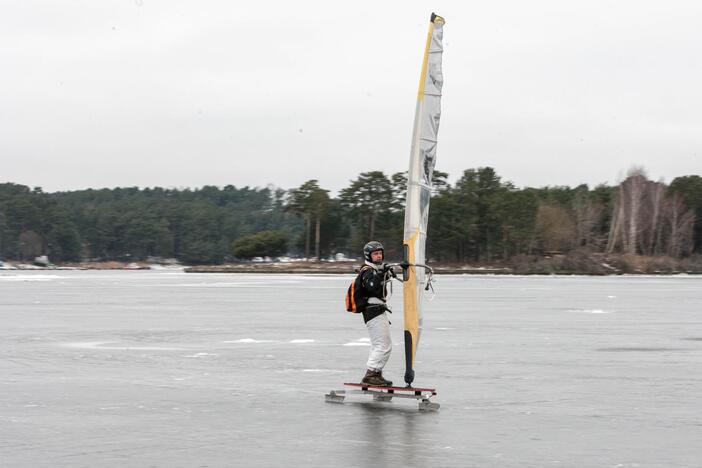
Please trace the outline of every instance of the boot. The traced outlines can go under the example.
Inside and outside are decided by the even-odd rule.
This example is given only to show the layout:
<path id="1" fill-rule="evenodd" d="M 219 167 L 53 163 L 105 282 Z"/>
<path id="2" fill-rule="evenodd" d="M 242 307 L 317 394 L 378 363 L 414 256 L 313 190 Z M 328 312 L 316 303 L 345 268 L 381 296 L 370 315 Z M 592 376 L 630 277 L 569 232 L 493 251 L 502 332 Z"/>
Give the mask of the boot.
<path id="1" fill-rule="evenodd" d="M 366 374 L 361 381 L 362 383 L 374 386 L 390 386 L 391 382 L 384 379 L 380 371 L 368 369 Z"/>
<path id="2" fill-rule="evenodd" d="M 382 374 L 382 370 L 379 370 L 378 373 L 379 376 L 381 380 L 382 380 L 385 382 L 385 386 L 389 386 L 388 387 L 392 386 L 392 381 L 390 381 L 384 378 L 384 377 Z"/>

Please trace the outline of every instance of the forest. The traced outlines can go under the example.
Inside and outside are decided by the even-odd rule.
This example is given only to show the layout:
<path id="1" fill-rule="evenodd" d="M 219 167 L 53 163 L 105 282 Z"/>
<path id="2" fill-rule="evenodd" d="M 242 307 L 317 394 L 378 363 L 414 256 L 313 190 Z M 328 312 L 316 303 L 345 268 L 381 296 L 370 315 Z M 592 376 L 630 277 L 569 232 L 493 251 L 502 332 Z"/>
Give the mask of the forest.
<path id="1" fill-rule="evenodd" d="M 38 255 L 48 255 L 52 263 L 117 260 L 175 259 L 184 264 L 218 264 L 264 257 L 290 256 L 311 259 L 327 259 L 338 253 L 358 259 L 362 245 L 372 238 L 384 243 L 388 258 L 399 260 L 402 244 L 406 173 L 362 172 L 334 197 L 314 179 L 294 189 L 205 186 L 197 189 L 145 188 L 93 189 L 50 193 L 14 183 L 0 184 L 0 260 L 30 261 Z M 543 256 L 614 254 L 657 256 L 680 259 L 702 254 L 702 177 L 695 175 L 677 177 L 669 184 L 650 180 L 642 168 L 633 168 L 618 185 L 519 188 L 501 178 L 492 167 L 466 169 L 452 186 L 445 172 L 434 171 L 427 246 L 429 260 L 456 263 L 490 262 L 519 259 L 532 262 Z"/>

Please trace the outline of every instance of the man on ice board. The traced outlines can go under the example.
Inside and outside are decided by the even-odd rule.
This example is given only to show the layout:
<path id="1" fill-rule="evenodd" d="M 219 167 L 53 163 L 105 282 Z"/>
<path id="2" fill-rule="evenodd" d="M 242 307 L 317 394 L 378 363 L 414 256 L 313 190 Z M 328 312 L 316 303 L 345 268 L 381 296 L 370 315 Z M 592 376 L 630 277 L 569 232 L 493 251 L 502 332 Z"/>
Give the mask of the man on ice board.
<path id="1" fill-rule="evenodd" d="M 411 387 L 415 377 L 414 360 L 422 328 L 421 306 L 423 292 L 431 287 L 433 270 L 425 264 L 426 252 L 425 246 L 434 166 L 436 159 L 437 136 L 441 112 L 440 103 L 443 84 L 442 65 L 444 18 L 432 13 L 423 58 L 417 99 L 407 182 L 407 193 L 405 207 L 402 272 L 405 363 L 405 388 L 392 387 L 392 383 L 382 376 L 382 370 L 388 360 L 392 347 L 386 301 L 386 283 L 395 272 L 383 263 L 383 249 L 380 243 L 371 240 L 364 248 L 365 263 L 355 281 L 349 286 L 346 296 L 346 310 L 352 312 L 362 312 L 369 332 L 371 348 L 367 366 L 368 370 L 361 383 L 345 383 L 346 386 L 360 388 L 349 392 L 371 394 L 376 399 L 388 401 L 394 398 L 420 398 L 419 410 L 437 410 L 439 405 L 428 400 L 436 394 L 435 389 Z M 348 392 L 344 390 L 333 390 L 325 396 L 326 401 L 341 403 Z"/>
<path id="2" fill-rule="evenodd" d="M 395 276 L 393 269 L 383 262 L 384 258 L 384 250 L 382 244 L 377 241 L 370 241 L 364 247 L 364 257 L 365 261 L 356 279 L 347 292 L 347 310 L 362 313 L 364 321 L 368 330 L 371 346 L 367 363 L 367 371 L 361 382 L 372 386 L 392 386 L 392 382 L 383 377 L 382 372 L 390 356 L 392 349 L 392 344 L 388 312 L 391 312 L 386 303 L 387 293 L 387 284 L 391 276 Z"/>
<path id="3" fill-rule="evenodd" d="M 343 385 L 357 389 L 351 390 L 333 390 L 325 395 L 325 401 L 342 404 L 347 394 L 371 394 L 374 401 L 390 402 L 394 398 L 410 398 L 419 400 L 419 411 L 437 411 L 440 405 L 429 400 L 437 394 L 434 388 L 416 388 L 409 385 L 403 388 L 393 387 L 391 382 L 383 377 L 382 372 L 390 356 L 392 349 L 389 315 L 390 310 L 387 306 L 387 283 L 397 277 L 392 267 L 384 262 L 384 249 L 380 242 L 372 241 L 364 246 L 364 263 L 355 279 L 348 288 L 346 295 L 346 311 L 362 314 L 369 334 L 371 346 L 367 363 L 367 371 L 360 383 L 347 383 Z M 403 269 L 411 266 L 401 263 Z"/>

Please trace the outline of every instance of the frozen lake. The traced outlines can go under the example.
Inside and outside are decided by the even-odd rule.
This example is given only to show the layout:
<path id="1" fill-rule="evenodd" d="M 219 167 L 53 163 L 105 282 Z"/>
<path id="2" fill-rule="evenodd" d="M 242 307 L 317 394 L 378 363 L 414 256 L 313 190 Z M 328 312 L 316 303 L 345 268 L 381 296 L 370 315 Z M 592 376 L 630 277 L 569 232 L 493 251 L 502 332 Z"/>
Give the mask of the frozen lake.
<path id="1" fill-rule="evenodd" d="M 442 407 L 438 413 L 419 413 L 411 400 L 376 403 L 357 397 L 342 405 L 324 403 L 324 393 L 363 376 L 368 349 L 362 318 L 343 311 L 343 296 L 352 276 L 199 274 L 163 271 L 86 272 L 80 271 L 2 271 L 0 283 L 0 467 L 160 467 L 299 466 L 352 467 L 379 466 L 534 467 L 700 467 L 702 449 L 702 277 L 546 277 L 438 276 L 436 298 L 426 306 L 423 335 L 416 362 L 416 386 L 436 386 Z M 393 335 L 396 345 L 385 375 L 399 383 L 403 374 L 401 286 L 395 285 Z"/>

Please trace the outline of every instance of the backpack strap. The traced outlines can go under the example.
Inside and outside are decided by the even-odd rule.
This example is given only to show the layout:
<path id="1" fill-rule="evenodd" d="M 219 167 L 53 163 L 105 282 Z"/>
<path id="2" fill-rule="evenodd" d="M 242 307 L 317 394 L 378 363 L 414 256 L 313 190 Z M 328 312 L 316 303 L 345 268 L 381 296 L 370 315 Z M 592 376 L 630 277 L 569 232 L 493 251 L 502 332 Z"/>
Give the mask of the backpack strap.
<path id="1" fill-rule="evenodd" d="M 360 269 L 356 277 L 349 287 L 346 294 L 345 300 L 346 310 L 350 312 L 358 313 L 360 312 L 359 308 L 362 296 L 360 290 L 362 287 L 362 276 L 363 272 L 372 267 L 367 265 L 363 265 Z"/>

